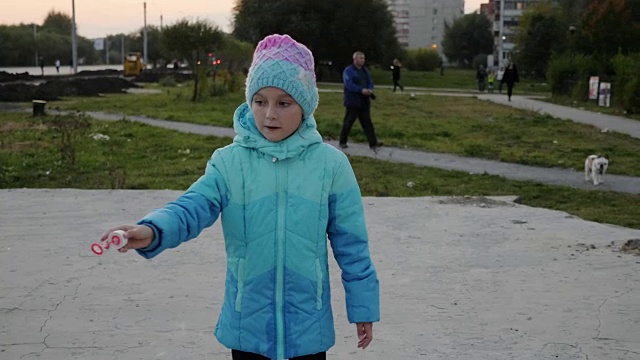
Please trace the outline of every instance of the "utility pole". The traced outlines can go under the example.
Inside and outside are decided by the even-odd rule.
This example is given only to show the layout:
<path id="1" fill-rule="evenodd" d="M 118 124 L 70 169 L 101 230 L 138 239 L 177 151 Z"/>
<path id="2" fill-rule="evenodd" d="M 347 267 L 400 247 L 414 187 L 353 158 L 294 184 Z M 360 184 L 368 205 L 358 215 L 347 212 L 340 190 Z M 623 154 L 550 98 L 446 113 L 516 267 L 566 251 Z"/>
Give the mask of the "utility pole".
<path id="1" fill-rule="evenodd" d="M 34 38 L 35 50 L 35 65 L 36 67 L 39 66 L 38 60 L 38 49 L 36 24 L 34 22 L 33 27 Z"/>
<path id="2" fill-rule="evenodd" d="M 75 9 L 75 0 L 72 0 L 72 55 L 73 73 L 77 75 L 77 45 L 76 30 Z"/>
<path id="3" fill-rule="evenodd" d="M 163 26 L 163 15 L 160 15 L 160 30 L 162 30 Z"/>
<path id="4" fill-rule="evenodd" d="M 125 62 L 125 55 L 124 50 L 125 52 L 124 43 L 124 37 L 125 36 L 121 35 L 121 54 L 122 64 L 126 63 Z"/>
<path id="5" fill-rule="evenodd" d="M 109 65 L 109 41 L 107 37 L 104 38 L 105 50 L 105 61 L 106 65 Z"/>
<path id="6" fill-rule="evenodd" d="M 500 0 L 500 6 L 499 39 L 499 47 L 498 60 L 498 64 L 500 67 L 503 63 L 504 33 L 504 8 L 505 0 Z"/>
<path id="7" fill-rule="evenodd" d="M 146 68 L 148 62 L 147 55 L 147 35 L 146 14 L 146 2 L 144 2 L 144 18 L 143 39 L 143 54 L 144 68 Z"/>

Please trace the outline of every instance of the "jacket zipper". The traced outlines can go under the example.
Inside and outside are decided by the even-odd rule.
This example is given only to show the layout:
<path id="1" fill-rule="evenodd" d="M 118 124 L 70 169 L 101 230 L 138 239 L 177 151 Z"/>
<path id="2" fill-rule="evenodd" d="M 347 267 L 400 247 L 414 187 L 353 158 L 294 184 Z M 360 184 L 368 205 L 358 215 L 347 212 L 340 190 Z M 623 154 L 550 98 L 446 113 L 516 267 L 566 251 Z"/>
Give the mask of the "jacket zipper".
<path id="1" fill-rule="evenodd" d="M 273 161 L 276 166 L 276 176 L 278 197 L 277 232 L 277 242 L 276 295 L 276 317 L 277 339 L 277 359 L 284 359 L 284 295 L 284 250 L 285 228 L 286 194 L 286 178 L 285 169 L 277 163 L 277 158 L 273 157 Z"/>

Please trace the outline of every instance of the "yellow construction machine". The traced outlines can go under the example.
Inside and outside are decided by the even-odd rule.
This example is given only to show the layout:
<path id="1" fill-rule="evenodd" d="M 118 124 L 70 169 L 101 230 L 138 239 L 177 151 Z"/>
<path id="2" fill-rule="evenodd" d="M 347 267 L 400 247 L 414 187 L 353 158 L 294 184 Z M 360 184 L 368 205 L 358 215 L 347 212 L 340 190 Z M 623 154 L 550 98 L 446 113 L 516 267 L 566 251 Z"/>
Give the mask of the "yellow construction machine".
<path id="1" fill-rule="evenodd" d="M 141 54 L 136 52 L 131 52 L 126 56 L 124 64 L 124 76 L 136 76 L 140 75 L 144 67 L 144 65 Z"/>

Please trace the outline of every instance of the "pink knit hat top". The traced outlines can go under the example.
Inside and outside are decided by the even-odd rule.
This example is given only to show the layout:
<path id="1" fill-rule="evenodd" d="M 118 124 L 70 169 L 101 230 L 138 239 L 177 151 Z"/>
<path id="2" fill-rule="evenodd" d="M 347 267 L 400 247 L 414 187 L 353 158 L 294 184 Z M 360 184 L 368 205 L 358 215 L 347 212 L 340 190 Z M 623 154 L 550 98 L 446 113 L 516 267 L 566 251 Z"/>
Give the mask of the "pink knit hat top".
<path id="1" fill-rule="evenodd" d="M 318 94 L 314 69 L 314 59 L 310 50 L 287 35 L 274 34 L 264 38 L 256 47 L 246 83 L 246 99 L 249 106 L 255 93 L 265 87 L 274 87 L 279 88 L 291 95 L 303 110 L 305 118 L 313 114 L 318 104 Z"/>

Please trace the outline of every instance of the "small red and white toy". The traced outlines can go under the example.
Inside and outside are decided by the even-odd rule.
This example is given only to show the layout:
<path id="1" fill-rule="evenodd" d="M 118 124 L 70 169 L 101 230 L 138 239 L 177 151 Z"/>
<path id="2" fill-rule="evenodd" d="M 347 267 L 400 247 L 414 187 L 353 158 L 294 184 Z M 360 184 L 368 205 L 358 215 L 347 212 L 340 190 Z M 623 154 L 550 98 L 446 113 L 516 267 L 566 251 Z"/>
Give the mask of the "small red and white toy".
<path id="1" fill-rule="evenodd" d="M 99 256 L 103 254 L 105 250 L 112 248 L 116 249 L 120 249 L 126 245 L 128 241 L 123 230 L 116 230 L 111 232 L 107 238 L 99 243 L 94 243 L 91 245 L 91 249 L 95 254 Z"/>

